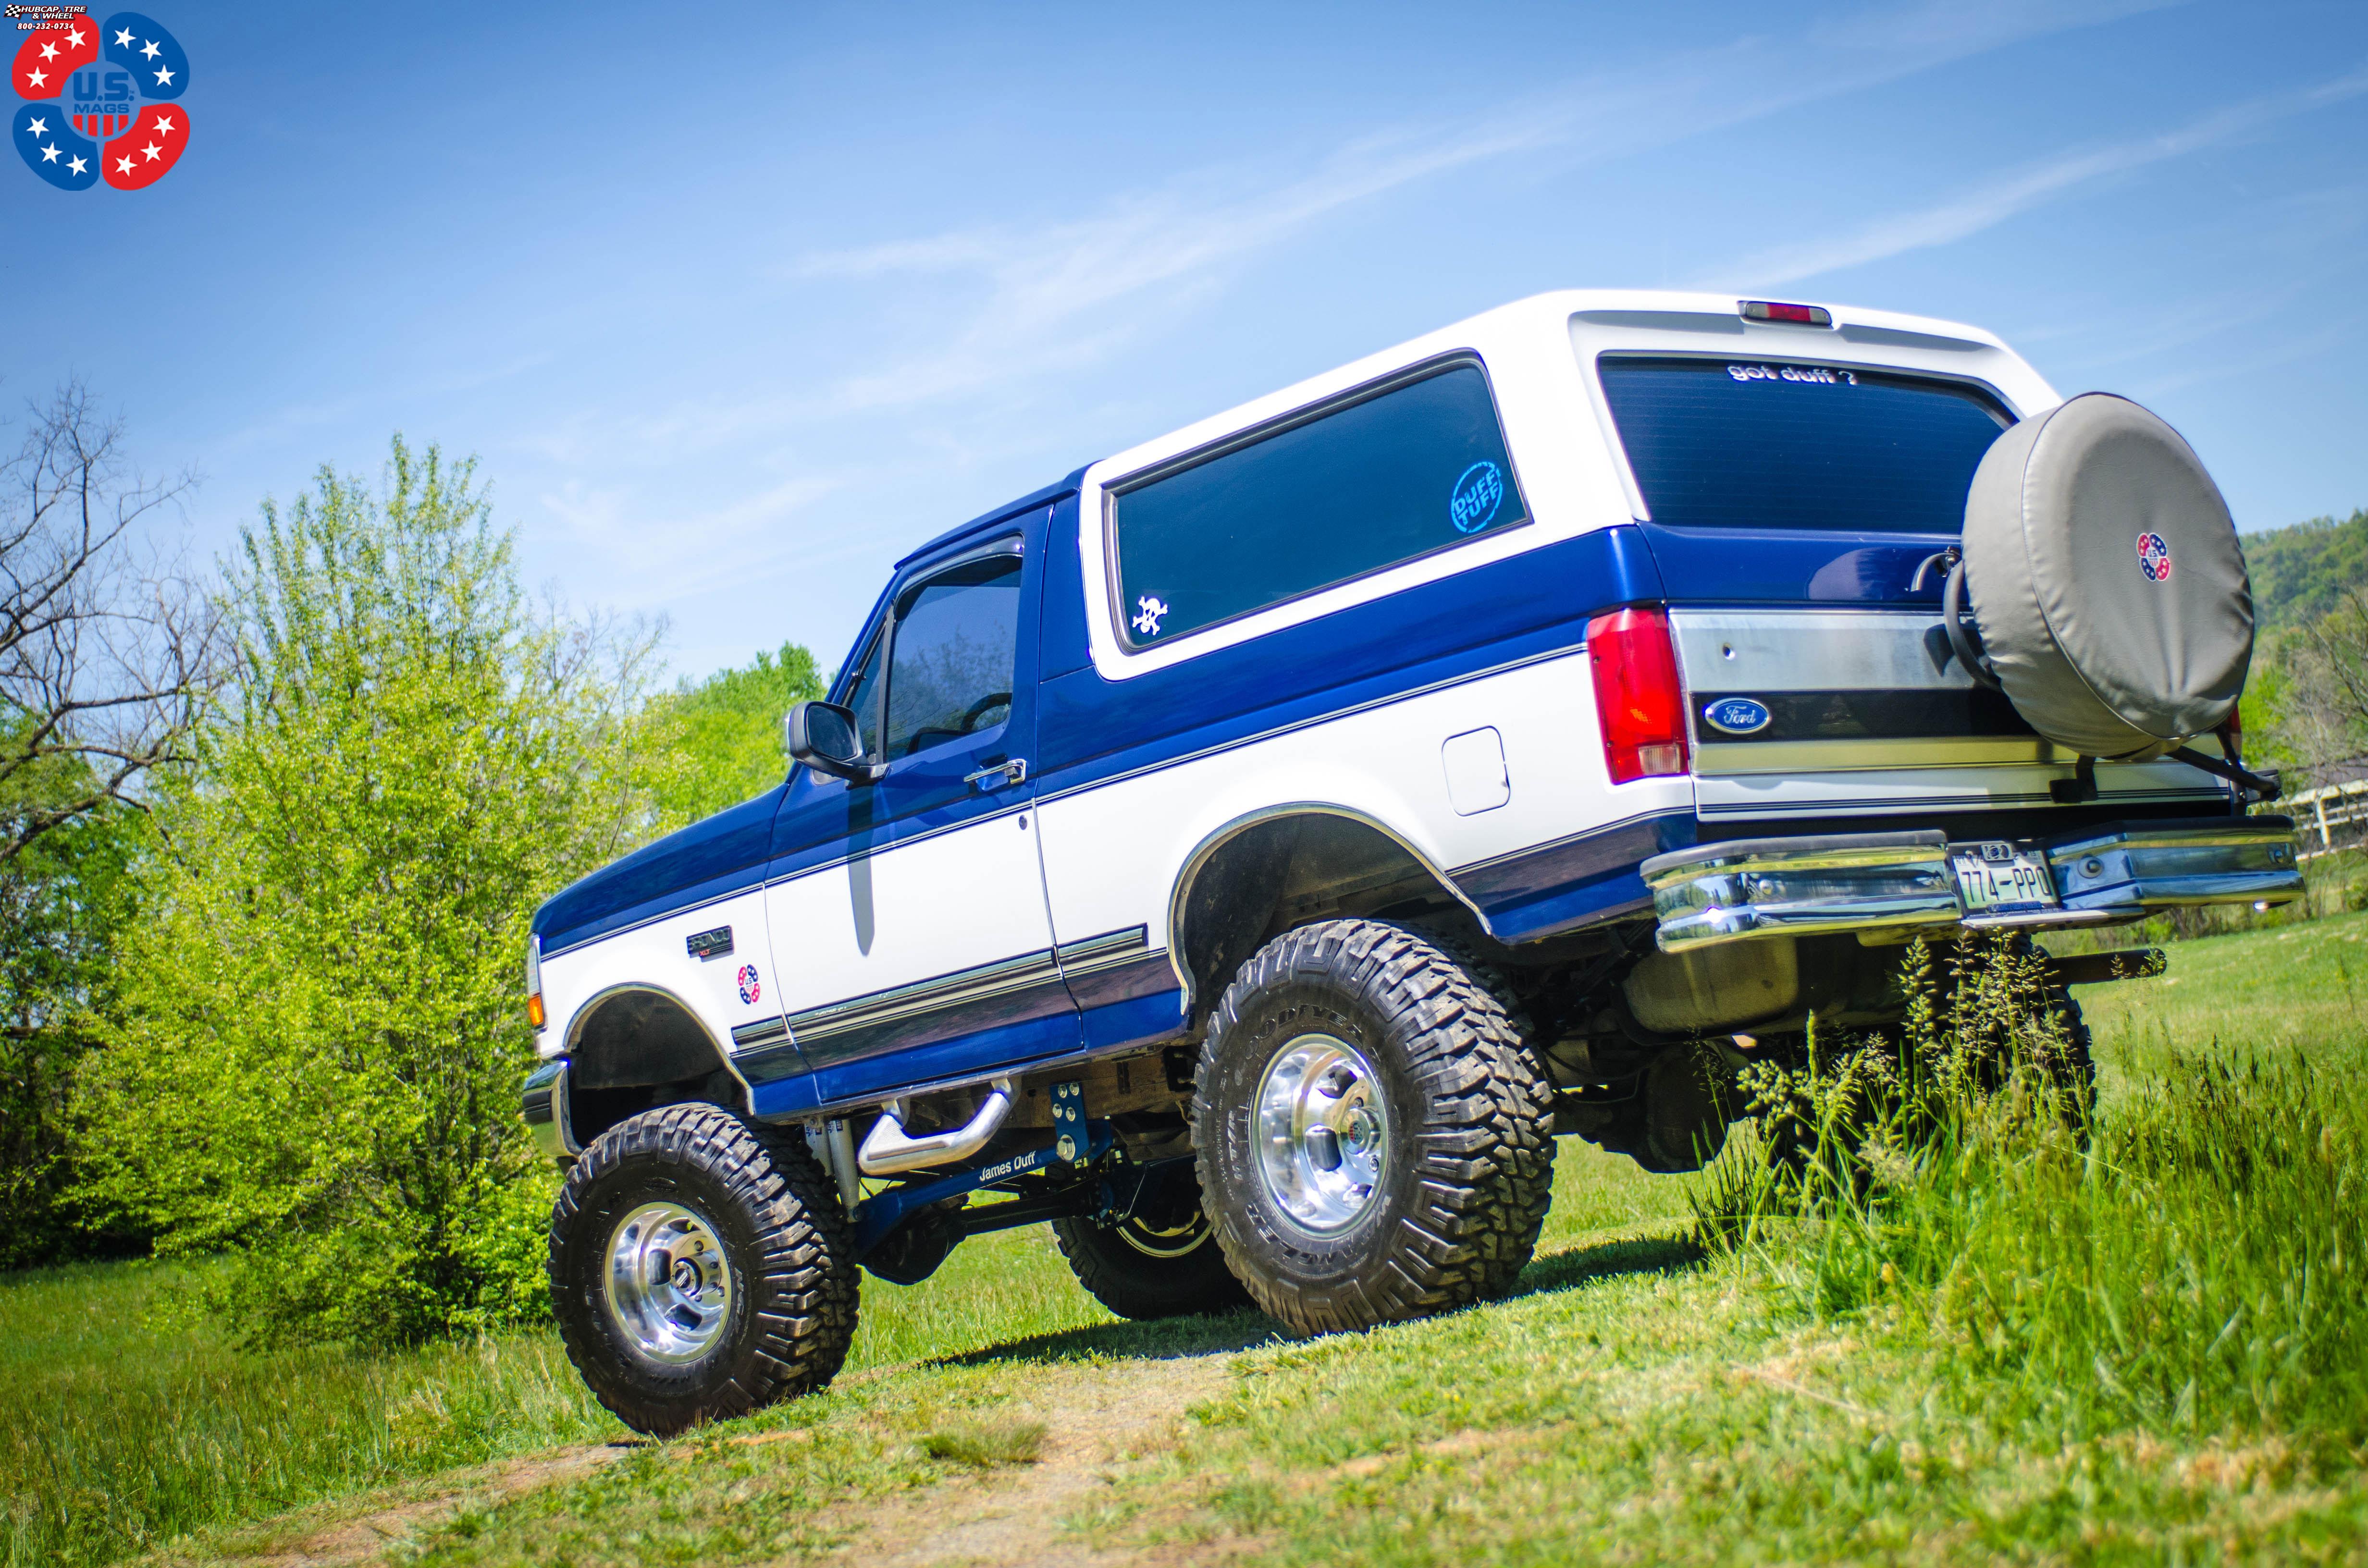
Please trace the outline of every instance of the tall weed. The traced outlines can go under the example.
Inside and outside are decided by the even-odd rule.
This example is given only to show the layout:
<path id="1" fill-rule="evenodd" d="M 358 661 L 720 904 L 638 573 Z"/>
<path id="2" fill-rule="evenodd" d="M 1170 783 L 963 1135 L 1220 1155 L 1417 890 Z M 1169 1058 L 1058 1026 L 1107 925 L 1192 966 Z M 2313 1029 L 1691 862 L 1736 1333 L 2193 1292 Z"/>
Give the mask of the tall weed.
<path id="1" fill-rule="evenodd" d="M 2276 1431 L 2340 1452 L 2368 1441 L 2368 1305 L 2359 1277 L 2368 1240 L 2368 1091 L 2299 1054 L 2237 1064 L 2221 1058 L 2173 1053 L 2125 1085 L 2101 1116 L 2089 1114 L 2066 1019 L 2048 1006 L 2044 975 L 2027 955 L 1994 952 L 1960 960 L 1953 1006 L 1922 995 L 1897 1034 L 1812 1050 L 1805 1065 L 1756 1068 L 1749 1082 L 1770 1159 L 1738 1165 L 1696 1205 L 1706 1240 L 1760 1257 L 1809 1310 L 1826 1315 L 1881 1309 L 1886 1321 L 1929 1336 L 1957 1400 L 1998 1418 L 2077 1437 L 2124 1429 L 2238 1435 Z"/>

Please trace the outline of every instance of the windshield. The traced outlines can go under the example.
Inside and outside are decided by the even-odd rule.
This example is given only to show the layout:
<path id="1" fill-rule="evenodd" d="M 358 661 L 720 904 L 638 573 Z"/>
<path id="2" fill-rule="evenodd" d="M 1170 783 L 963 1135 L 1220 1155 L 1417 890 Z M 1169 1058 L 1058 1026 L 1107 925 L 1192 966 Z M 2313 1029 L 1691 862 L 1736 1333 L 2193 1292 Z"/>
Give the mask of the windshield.
<path id="1" fill-rule="evenodd" d="M 1856 369 L 1758 360 L 1730 361 L 1604 356 L 1599 362 L 1602 384 L 1634 473 L 1654 522 L 1686 527 L 1956 533 L 1962 529 L 1964 501 L 1978 460 L 2011 419 L 1991 397 L 1959 383 Z"/>

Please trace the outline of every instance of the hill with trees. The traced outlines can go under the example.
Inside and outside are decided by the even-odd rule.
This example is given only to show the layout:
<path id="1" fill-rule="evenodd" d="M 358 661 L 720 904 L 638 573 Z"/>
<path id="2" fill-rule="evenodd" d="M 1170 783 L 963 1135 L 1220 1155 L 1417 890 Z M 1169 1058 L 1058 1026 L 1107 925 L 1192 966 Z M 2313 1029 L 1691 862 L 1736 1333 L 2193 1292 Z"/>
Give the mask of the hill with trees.
<path id="1" fill-rule="evenodd" d="M 2307 626 L 2335 609 L 2345 589 L 2368 584 L 2368 509 L 2356 509 L 2345 519 L 2325 517 L 2240 536 L 2256 604 L 2259 630 L 2272 632 Z"/>

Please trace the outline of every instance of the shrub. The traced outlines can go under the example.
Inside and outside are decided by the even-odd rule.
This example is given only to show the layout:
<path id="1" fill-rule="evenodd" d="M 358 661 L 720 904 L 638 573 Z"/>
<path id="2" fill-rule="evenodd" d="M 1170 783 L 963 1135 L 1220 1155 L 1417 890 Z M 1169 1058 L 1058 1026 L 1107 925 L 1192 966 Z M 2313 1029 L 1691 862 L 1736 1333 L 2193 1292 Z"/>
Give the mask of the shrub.
<path id="1" fill-rule="evenodd" d="M 235 682 L 195 737 L 196 767 L 159 801 L 156 845 L 137 868 L 145 909 L 120 948 L 120 1006 L 79 1103 L 86 1193 L 154 1228 L 166 1253 L 229 1252 L 218 1302 L 252 1339 L 402 1343 L 525 1317 L 545 1310 L 541 1236 L 550 1186 L 518 1119 L 517 1086 L 533 1054 L 520 1004 L 522 947 L 536 902 L 646 828 L 626 707 L 639 647 L 532 607 L 518 587 L 509 536 L 494 530 L 468 465 L 413 453 L 397 437 L 381 497 L 324 468 L 312 494 L 245 531 L 229 591 L 239 659 Z"/>

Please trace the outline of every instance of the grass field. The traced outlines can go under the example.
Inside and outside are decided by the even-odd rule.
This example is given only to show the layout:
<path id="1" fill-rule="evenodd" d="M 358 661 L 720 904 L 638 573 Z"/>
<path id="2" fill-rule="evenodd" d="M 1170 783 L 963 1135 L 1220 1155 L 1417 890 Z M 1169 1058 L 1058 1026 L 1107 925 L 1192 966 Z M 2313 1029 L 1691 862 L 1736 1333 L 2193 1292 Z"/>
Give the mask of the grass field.
<path id="1" fill-rule="evenodd" d="M 1030 1499 L 1045 1539 L 1158 1559 L 1300 1562 L 2257 1561 L 2368 1561 L 2368 1314 L 2359 1279 L 2368 1102 L 2354 1077 L 2368 1050 L 2368 915 L 2342 915 L 2179 944 L 2168 976 L 2084 992 L 2105 1074 L 2096 1149 L 1961 1147 L 1932 1160 L 1863 1222 L 1770 1227 L 1740 1249 L 1704 1252 L 1687 1207 L 1712 1179 L 1659 1177 L 1566 1142 L 1543 1254 L 1508 1301 L 1371 1335 L 1286 1343 L 1258 1316 L 1118 1325 L 1078 1290 L 1041 1230 L 968 1244 L 936 1278 L 905 1290 L 866 1279 L 863 1330 L 848 1374 L 830 1393 L 408 1521 L 398 1554 L 419 1564 L 781 1561 L 866 1544 L 998 1487 Z M 461 1467 L 615 1437 L 546 1334 L 374 1359 L 322 1352 L 244 1356 L 176 1311 L 174 1270 L 123 1265 L 29 1273 L 0 1285 L 0 1483 L 10 1501 L 5 1562 L 103 1562 L 182 1537 L 170 1557 L 211 1562 L 279 1550 L 347 1508 L 397 1506 Z M 1090 1433 L 1095 1459 L 1075 1488 L 1046 1490 L 1055 1457 Z"/>

